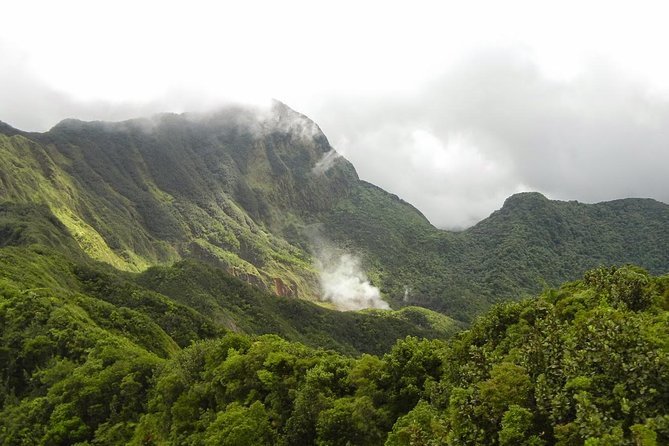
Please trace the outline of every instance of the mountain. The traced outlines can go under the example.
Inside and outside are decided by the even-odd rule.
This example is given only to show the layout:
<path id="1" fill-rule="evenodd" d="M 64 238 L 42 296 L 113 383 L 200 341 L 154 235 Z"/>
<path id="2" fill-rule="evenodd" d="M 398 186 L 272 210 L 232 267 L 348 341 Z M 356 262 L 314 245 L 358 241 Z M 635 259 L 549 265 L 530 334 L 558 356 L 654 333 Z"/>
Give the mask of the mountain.
<path id="1" fill-rule="evenodd" d="M 359 179 L 353 165 L 338 155 L 315 123 L 277 101 L 269 109 L 231 106 L 209 114 L 167 114 L 115 123 L 64 120 L 46 133 L 28 133 L 0 125 L 0 199 L 7 215 L 15 211 L 41 213 L 58 223 L 60 230 L 26 227 L 17 213 L 14 225 L 3 230 L 12 237 L 0 240 L 0 244 L 18 243 L 21 236 L 70 251 L 73 241 L 85 255 L 125 271 L 139 272 L 153 266 L 168 265 L 185 258 L 203 261 L 277 295 L 317 300 L 321 294 L 316 263 L 323 246 L 361 257 L 363 269 L 393 307 L 416 305 L 431 308 L 467 322 L 496 301 L 514 299 L 580 276 L 585 270 L 604 264 L 635 263 L 658 275 L 669 271 L 669 206 L 652 200 L 629 199 L 597 204 L 552 201 L 534 192 L 511 196 L 500 210 L 473 227 L 459 233 L 436 229 L 415 207 L 373 185 Z"/>
<path id="2" fill-rule="evenodd" d="M 0 123 L 0 445 L 37 444 L 371 445 L 450 444 L 548 445 L 666 444 L 669 440 L 669 328 L 669 276 L 653 277 L 637 266 L 601 267 L 584 273 L 581 280 L 552 289 L 557 282 L 574 279 L 591 266 L 636 262 L 656 274 L 668 271 L 668 206 L 652 200 L 628 199 L 596 204 L 552 201 L 537 193 L 514 194 L 499 211 L 464 232 L 436 230 L 415 207 L 359 178 L 350 163 L 339 157 L 313 122 L 278 102 L 270 109 L 231 107 L 208 114 L 167 114 L 117 123 L 64 121 L 46 133 L 27 133 Z M 316 302 L 332 277 L 370 292 L 363 270 L 396 310 L 335 311 L 333 303 Z M 540 297 L 521 299 L 542 288 Z"/>

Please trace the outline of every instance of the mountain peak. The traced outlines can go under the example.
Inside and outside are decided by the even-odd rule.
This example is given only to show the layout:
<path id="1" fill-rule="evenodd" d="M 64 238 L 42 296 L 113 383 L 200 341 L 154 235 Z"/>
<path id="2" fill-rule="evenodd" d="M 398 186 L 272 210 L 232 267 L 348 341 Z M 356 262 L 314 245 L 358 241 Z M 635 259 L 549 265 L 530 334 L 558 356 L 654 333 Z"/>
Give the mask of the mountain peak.
<path id="1" fill-rule="evenodd" d="M 22 134 L 23 132 L 2 121 L 0 121 L 0 134 L 3 134 L 7 136 L 13 136 L 18 134 Z"/>
<path id="2" fill-rule="evenodd" d="M 517 193 L 507 198 L 504 203 L 502 209 L 524 209 L 531 210 L 544 205 L 551 201 L 542 194 L 538 192 L 520 192 L 522 193 Z"/>
<path id="3" fill-rule="evenodd" d="M 79 129 L 88 123 L 79 119 L 71 118 L 65 118 L 57 123 L 51 130 L 58 129 Z"/>

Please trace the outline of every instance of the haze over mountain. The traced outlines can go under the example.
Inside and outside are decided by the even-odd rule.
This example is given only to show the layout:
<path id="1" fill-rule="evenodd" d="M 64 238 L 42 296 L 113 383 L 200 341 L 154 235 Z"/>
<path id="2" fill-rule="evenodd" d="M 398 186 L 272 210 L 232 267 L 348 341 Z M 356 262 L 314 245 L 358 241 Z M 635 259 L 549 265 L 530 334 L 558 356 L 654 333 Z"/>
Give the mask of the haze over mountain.
<path id="1" fill-rule="evenodd" d="M 360 180 L 352 164 L 337 154 L 314 122 L 277 101 L 270 108 L 233 106 L 206 114 L 165 114 L 115 123 L 65 120 L 46 133 L 26 133 L 4 125 L 1 130 L 2 172 L 0 193 L 4 201 L 48 208 L 87 255 L 124 270 L 140 271 L 152 265 L 169 264 L 181 258 L 195 258 L 218 265 L 234 275 L 277 294 L 316 300 L 324 297 L 342 308 L 387 307 L 382 297 L 395 308 L 416 303 L 466 321 L 495 301 L 520 297 L 580 276 L 584 271 L 602 264 L 636 263 L 655 273 L 666 273 L 669 263 L 669 206 L 653 200 L 629 199 L 591 205 L 552 201 L 535 192 L 513 195 L 499 211 L 464 232 L 436 230 L 415 207 L 371 184 Z"/>

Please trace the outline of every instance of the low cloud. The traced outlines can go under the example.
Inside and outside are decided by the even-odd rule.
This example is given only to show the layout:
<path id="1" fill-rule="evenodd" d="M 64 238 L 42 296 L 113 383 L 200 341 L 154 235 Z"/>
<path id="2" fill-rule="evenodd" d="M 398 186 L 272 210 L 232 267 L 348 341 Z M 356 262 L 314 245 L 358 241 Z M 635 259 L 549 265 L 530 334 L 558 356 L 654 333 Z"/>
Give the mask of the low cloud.
<path id="1" fill-rule="evenodd" d="M 317 175 L 321 175 L 328 171 L 332 167 L 334 166 L 335 162 L 342 156 L 333 149 L 325 153 L 318 162 L 317 162 L 312 170 L 313 173 Z"/>
<path id="2" fill-rule="evenodd" d="M 626 197 L 650 197 L 669 203 L 669 177 L 665 174 L 669 160 L 669 101 L 643 84 L 626 78 L 601 61 L 595 61 L 574 78 L 557 80 L 546 77 L 532 59 L 520 50 L 508 49 L 480 53 L 410 94 L 362 99 L 348 98 L 326 101 L 313 114 L 338 151 L 354 163 L 361 177 L 396 194 L 415 205 L 437 226 L 454 229 L 470 226 L 500 207 L 506 197 L 516 192 L 528 190 L 540 191 L 552 198 L 595 202 Z"/>
<path id="3" fill-rule="evenodd" d="M 254 117 L 266 124 L 285 131 L 292 129 L 306 135 L 314 131 L 315 124 L 299 119 L 277 119 L 276 115 L 271 113 L 271 104 L 269 99 L 228 97 L 186 86 L 172 87 L 162 95 L 149 101 L 129 101 L 81 100 L 52 87 L 35 74 L 27 62 L 26 56 L 5 46 L 0 40 L 0 58 L 4 61 L 0 68 L 0 120 L 16 128 L 26 131 L 45 132 L 63 119 L 72 118 L 87 121 L 119 121 L 167 112 L 209 113 L 217 110 L 223 106 L 232 107 L 242 105 L 254 109 Z"/>
<path id="4" fill-rule="evenodd" d="M 259 118 L 268 131 L 272 132 L 277 131 L 284 133 L 288 133 L 306 140 L 310 140 L 322 133 L 317 124 L 306 116 L 290 108 L 278 100 L 272 100 L 270 107 L 266 108 L 266 115 Z"/>

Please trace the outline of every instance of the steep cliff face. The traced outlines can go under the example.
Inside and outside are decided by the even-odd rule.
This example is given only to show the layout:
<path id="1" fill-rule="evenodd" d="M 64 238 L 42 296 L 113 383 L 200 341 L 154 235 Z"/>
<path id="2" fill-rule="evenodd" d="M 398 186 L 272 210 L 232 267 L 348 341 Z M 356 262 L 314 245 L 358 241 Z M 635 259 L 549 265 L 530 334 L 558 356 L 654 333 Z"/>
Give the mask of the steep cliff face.
<path id="1" fill-rule="evenodd" d="M 295 284 L 292 295 L 301 287 L 303 296 L 314 298 L 316 281 L 305 243 L 300 247 L 288 243 L 284 238 L 303 239 L 300 235 L 303 226 L 341 197 L 346 196 L 357 179 L 355 171 L 348 161 L 332 156 L 334 152 L 327 139 L 313 122 L 276 101 L 270 109 L 231 107 L 209 114 L 167 114 L 117 123 L 64 121 L 45 134 L 24 134 L 6 129 L 0 137 L 1 162 L 0 197 L 3 201 L 40 203 L 48 207 L 68 229 L 84 251 L 94 258 L 127 270 L 141 270 L 152 264 L 168 263 L 182 257 L 194 257 L 223 264 L 230 272 L 271 289 L 277 289 L 276 282 Z M 328 156 L 334 160 L 326 171 L 319 163 Z M 288 293 L 288 287 L 277 287 L 281 293 Z"/>

